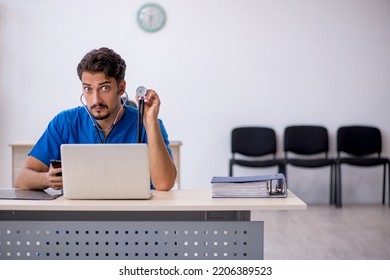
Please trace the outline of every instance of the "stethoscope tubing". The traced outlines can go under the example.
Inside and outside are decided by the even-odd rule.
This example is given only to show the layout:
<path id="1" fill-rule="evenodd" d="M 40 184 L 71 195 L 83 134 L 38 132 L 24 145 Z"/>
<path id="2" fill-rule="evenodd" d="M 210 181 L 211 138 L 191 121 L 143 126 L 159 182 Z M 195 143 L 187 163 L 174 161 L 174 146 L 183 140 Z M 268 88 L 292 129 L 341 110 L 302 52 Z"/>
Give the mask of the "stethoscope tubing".
<path id="1" fill-rule="evenodd" d="M 124 93 L 126 96 L 126 98 L 123 103 L 121 108 L 118 112 L 114 120 L 114 121 L 109 128 L 103 130 L 97 125 L 97 121 L 96 120 L 92 115 L 89 110 L 87 106 L 83 101 L 83 98 L 84 94 L 81 94 L 80 98 L 80 102 L 81 102 L 89 117 L 91 121 L 92 125 L 93 125 L 101 143 L 101 144 L 106 143 L 109 135 L 109 133 L 105 139 L 105 141 L 103 141 L 99 132 L 99 130 L 103 132 L 108 130 L 112 130 L 110 132 L 113 130 L 116 125 L 117 120 L 126 103 L 128 99 L 128 95 L 126 91 L 124 91 Z"/>

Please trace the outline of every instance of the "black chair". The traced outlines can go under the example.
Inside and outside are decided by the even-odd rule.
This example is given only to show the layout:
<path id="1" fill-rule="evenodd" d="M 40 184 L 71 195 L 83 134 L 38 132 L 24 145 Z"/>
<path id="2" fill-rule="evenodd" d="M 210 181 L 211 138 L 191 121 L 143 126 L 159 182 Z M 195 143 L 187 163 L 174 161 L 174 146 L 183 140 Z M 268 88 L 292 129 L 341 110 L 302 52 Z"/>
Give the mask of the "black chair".
<path id="1" fill-rule="evenodd" d="M 263 127 L 239 127 L 232 130 L 231 137 L 231 147 L 232 157 L 229 162 L 229 176 L 233 176 L 233 166 L 236 165 L 255 168 L 261 168 L 277 166 L 279 173 L 284 173 L 284 160 L 276 158 L 277 146 L 275 131 L 271 128 Z M 245 158 L 236 159 L 237 154 L 245 155 Z"/>
<path id="2" fill-rule="evenodd" d="M 354 166 L 366 167 L 383 165 L 384 169 L 383 176 L 382 204 L 385 204 L 386 176 L 386 165 L 389 167 L 388 171 L 390 175 L 390 162 L 388 157 L 381 157 L 382 147 L 382 138 L 380 129 L 370 126 L 343 126 L 338 129 L 337 134 L 337 170 L 336 199 L 336 207 L 342 207 L 342 196 L 341 173 L 341 165 L 346 164 Z M 390 205 L 390 191 L 389 193 L 389 207 Z"/>
<path id="3" fill-rule="evenodd" d="M 284 148 L 285 156 L 286 174 L 288 165 L 305 168 L 311 168 L 330 167 L 330 204 L 334 204 L 335 202 L 335 159 L 329 158 L 328 154 L 329 150 L 329 141 L 328 132 L 326 128 L 322 126 L 304 125 L 295 125 L 293 126 L 289 126 L 285 128 L 284 137 Z M 290 153 L 294 154 L 294 157 L 289 157 Z"/>

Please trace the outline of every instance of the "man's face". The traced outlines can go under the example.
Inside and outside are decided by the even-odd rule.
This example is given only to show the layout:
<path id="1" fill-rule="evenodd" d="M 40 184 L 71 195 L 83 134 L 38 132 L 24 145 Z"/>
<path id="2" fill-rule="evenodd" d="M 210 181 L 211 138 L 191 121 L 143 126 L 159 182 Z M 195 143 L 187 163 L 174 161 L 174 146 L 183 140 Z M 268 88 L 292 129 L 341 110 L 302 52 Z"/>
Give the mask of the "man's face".
<path id="1" fill-rule="evenodd" d="M 115 78 L 111 77 L 107 78 L 103 72 L 92 73 L 88 72 L 83 72 L 82 77 L 82 81 L 83 93 L 87 103 L 88 108 L 96 120 L 108 120 L 120 107 L 120 97 L 123 93 L 125 89 L 125 82 L 123 81 L 118 85 Z"/>

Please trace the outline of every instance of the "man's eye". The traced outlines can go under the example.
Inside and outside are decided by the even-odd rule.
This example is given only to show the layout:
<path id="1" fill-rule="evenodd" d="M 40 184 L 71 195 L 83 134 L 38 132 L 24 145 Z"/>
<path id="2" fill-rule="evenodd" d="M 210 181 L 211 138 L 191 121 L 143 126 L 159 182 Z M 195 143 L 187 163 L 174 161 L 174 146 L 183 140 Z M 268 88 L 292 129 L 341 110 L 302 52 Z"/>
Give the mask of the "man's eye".
<path id="1" fill-rule="evenodd" d="M 110 89 L 110 87 L 108 86 L 103 86 L 102 89 L 104 91 L 109 91 Z"/>
<path id="2" fill-rule="evenodd" d="M 84 87 L 84 92 L 89 93 L 92 91 L 92 88 L 88 87 Z"/>

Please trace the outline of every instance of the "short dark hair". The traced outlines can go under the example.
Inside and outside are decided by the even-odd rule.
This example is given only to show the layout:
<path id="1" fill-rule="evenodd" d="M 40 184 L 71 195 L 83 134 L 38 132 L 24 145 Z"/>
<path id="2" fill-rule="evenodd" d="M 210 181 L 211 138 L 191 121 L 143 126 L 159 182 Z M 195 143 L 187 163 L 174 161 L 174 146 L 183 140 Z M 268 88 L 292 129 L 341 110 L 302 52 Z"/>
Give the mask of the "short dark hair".
<path id="1" fill-rule="evenodd" d="M 86 54 L 80 62 L 77 67 L 77 73 L 81 81 L 82 79 L 82 73 L 85 72 L 95 73 L 100 72 L 104 72 L 106 77 L 114 77 L 118 84 L 123 80 L 124 80 L 126 68 L 126 64 L 124 60 L 116 53 L 111 49 L 104 47 L 97 49 L 95 49 Z"/>

